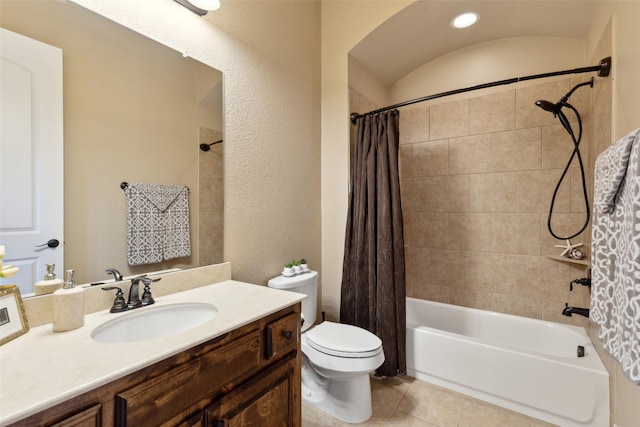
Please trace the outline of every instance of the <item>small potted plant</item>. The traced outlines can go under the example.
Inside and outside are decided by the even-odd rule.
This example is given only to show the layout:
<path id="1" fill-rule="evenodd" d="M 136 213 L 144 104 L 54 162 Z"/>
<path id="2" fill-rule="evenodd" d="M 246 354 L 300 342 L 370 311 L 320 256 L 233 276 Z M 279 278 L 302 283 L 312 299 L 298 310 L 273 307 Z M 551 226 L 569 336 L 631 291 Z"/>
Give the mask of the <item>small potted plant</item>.
<path id="1" fill-rule="evenodd" d="M 309 268 L 308 267 L 307 261 L 303 258 L 301 258 L 300 261 L 301 270 L 304 272 L 308 271 Z"/>
<path id="2" fill-rule="evenodd" d="M 291 276 L 295 274 L 293 264 L 290 262 L 289 262 L 284 265 L 283 275 L 286 276 Z"/>
<path id="3" fill-rule="evenodd" d="M 294 259 L 293 264 L 294 273 L 297 274 L 301 273 L 301 264 L 300 260 L 295 260 Z"/>

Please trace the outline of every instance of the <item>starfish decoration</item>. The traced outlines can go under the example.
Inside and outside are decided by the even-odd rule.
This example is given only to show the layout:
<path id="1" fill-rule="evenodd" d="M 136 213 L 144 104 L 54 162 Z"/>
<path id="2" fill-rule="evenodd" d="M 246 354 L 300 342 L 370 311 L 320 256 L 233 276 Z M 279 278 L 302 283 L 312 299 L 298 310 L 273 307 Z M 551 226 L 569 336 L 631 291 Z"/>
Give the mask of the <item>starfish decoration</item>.
<path id="1" fill-rule="evenodd" d="M 567 239 L 565 240 L 566 244 L 564 245 L 555 245 L 556 248 L 563 248 L 563 250 L 560 256 L 565 256 L 569 253 L 574 249 L 583 246 L 583 243 L 573 244 L 572 245 L 570 241 L 571 240 Z"/>

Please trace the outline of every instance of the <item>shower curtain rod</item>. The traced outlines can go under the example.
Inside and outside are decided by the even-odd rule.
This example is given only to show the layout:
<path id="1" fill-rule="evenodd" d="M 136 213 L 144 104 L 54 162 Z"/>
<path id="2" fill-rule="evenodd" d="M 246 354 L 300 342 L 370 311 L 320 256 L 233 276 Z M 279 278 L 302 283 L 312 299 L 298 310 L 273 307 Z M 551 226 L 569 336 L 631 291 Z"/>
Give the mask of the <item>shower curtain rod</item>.
<path id="1" fill-rule="evenodd" d="M 599 77 L 607 77 L 611 69 L 611 56 L 601 60 L 599 64 L 595 66 L 585 67 L 568 70 L 539 74 L 502 80 L 454 90 L 444 92 L 415 99 L 399 103 L 361 114 L 353 112 L 350 116 L 352 124 L 355 124 L 358 118 L 367 116 L 417 103 L 448 96 L 496 86 L 511 84 L 523 81 L 570 74 L 584 73 L 597 71 Z"/>

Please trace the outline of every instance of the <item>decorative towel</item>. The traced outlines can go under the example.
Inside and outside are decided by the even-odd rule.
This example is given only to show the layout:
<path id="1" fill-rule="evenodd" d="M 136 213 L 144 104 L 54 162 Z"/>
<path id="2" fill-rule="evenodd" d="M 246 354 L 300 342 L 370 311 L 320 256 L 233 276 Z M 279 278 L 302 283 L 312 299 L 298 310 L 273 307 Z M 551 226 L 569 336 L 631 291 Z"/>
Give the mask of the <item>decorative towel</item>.
<path id="1" fill-rule="evenodd" d="M 598 209 L 601 213 L 613 213 L 615 205 L 615 199 L 620 189 L 622 181 L 627 173 L 627 168 L 632 148 L 634 146 L 633 142 L 637 136 L 638 130 L 637 130 L 611 145 L 610 147 L 600 154 L 596 161 L 596 168 L 598 172 L 598 179 L 595 180 L 594 187 L 594 208 Z"/>
<path id="2" fill-rule="evenodd" d="M 590 317 L 600 328 L 599 336 L 605 349 L 619 362 L 625 375 L 634 383 L 640 385 L 640 128 L 613 144 L 597 158 L 595 168 L 595 178 L 592 235 L 592 288 Z"/>
<path id="3" fill-rule="evenodd" d="M 188 188 L 184 186 L 156 184 L 132 183 L 124 189 L 127 200 L 127 258 L 129 265 L 149 264 L 180 257 L 190 256 L 190 236 L 189 219 Z"/>

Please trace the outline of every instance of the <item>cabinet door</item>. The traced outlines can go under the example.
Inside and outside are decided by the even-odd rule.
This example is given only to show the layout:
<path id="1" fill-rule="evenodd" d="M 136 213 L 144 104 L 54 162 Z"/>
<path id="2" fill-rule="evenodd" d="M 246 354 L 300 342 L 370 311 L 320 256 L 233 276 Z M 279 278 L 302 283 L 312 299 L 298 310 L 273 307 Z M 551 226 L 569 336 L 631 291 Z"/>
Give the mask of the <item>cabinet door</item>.
<path id="1" fill-rule="evenodd" d="M 291 359 L 275 366 L 253 380 L 236 389 L 208 407 L 205 411 L 206 426 L 217 427 L 241 427 L 251 425 L 267 427 L 286 427 L 300 425 L 300 421 L 294 419 L 296 412 L 293 407 L 294 401 L 295 359 Z"/>

